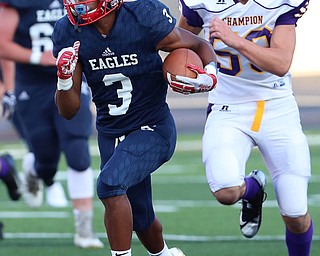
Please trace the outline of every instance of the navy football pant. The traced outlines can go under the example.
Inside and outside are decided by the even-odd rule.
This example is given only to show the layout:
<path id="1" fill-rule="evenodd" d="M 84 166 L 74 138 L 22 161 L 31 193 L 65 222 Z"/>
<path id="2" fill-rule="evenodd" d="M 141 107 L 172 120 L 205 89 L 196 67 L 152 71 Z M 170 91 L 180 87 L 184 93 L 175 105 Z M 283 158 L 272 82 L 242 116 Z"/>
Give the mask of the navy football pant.
<path id="1" fill-rule="evenodd" d="M 170 114 L 166 119 L 159 123 L 143 127 L 126 135 L 122 141 L 116 138 L 111 138 L 99 133 L 98 136 L 98 141 L 101 158 L 101 172 L 98 178 L 97 185 L 97 192 L 100 199 L 126 194 L 131 204 L 133 215 L 133 223 L 135 231 L 140 231 L 145 229 L 151 225 L 154 220 L 154 213 L 152 204 L 151 181 L 150 174 L 156 170 L 164 163 L 170 159 L 174 152 L 176 141 L 176 129 L 173 118 Z"/>
<path id="2" fill-rule="evenodd" d="M 17 113 L 17 111 L 15 111 L 12 117 L 12 123 L 16 130 L 18 134 L 25 143 L 27 147 L 29 152 L 32 152 L 32 146 L 29 142 L 26 136 L 25 128 L 21 119 Z"/>
<path id="3" fill-rule="evenodd" d="M 81 95 L 81 107 L 77 115 L 71 120 L 67 120 L 60 116 L 57 108 L 54 102 L 54 91 L 43 90 L 43 92 L 29 90 L 28 92 L 29 87 L 25 87 L 24 89 L 30 98 L 19 100 L 20 89 L 16 90 L 17 100 L 16 113 L 22 122 L 25 129 L 25 136 L 27 140 L 31 145 L 35 158 L 35 169 L 39 177 L 43 180 L 45 184 L 49 186 L 53 183 L 53 179 L 57 171 L 61 150 L 65 155 L 68 166 L 77 171 L 84 171 L 91 165 L 88 144 L 88 139 L 92 131 L 92 117 L 90 109 L 90 95 Z"/>

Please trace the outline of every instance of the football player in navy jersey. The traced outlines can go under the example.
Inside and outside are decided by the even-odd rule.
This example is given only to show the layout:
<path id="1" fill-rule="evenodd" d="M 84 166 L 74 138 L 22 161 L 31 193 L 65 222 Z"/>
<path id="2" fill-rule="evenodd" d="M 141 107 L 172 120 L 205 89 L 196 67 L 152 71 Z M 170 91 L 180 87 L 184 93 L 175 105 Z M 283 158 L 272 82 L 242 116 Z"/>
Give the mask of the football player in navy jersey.
<path id="1" fill-rule="evenodd" d="M 0 69 L 0 74 L 2 71 L 2 81 L 0 84 L 2 84 L 0 93 L 2 100 L 2 116 L 6 118 L 13 124 L 14 128 L 18 134 L 24 142 L 27 148 L 28 152 L 23 156 L 22 163 L 22 169 L 25 171 L 29 169 L 34 169 L 34 156 L 32 152 L 32 145 L 29 143 L 25 134 L 25 130 L 20 118 L 15 112 L 16 101 L 16 97 L 14 93 L 15 67 L 15 62 L 3 59 L 0 59 L 1 68 Z"/>
<path id="2" fill-rule="evenodd" d="M 180 0 L 182 15 L 178 25 L 197 34 L 203 29 L 204 37 L 211 42 L 216 53 L 219 70 L 217 88 L 209 93 L 208 115 L 203 138 L 203 156 L 208 182 L 213 194 L 220 203 L 230 205 L 242 200 L 240 216 L 240 230 L 245 237 L 252 238 L 258 233 L 262 219 L 262 204 L 265 198 L 264 189 L 266 182 L 265 174 L 258 169 L 245 176 L 246 163 L 253 147 L 258 147 L 268 170 L 274 187 L 280 213 L 285 224 L 285 238 L 289 256 L 310 256 L 314 225 L 308 210 L 308 182 L 311 175 L 310 155 L 307 139 L 303 132 L 300 121 L 299 110 L 293 93 L 291 75 L 289 71 L 293 57 L 296 39 L 295 25 L 307 10 L 309 0 L 275 0 L 271 1 L 257 0 L 222 1 L 202 0 Z"/>
<path id="3" fill-rule="evenodd" d="M 16 169 L 14 160 L 10 154 L 6 153 L 0 155 L 0 179 L 5 185 L 7 189 L 8 194 L 11 200 L 15 200 L 13 201 L 19 200 L 20 196 L 21 196 L 19 188 L 20 186 L 20 179 L 18 173 Z M 0 240 L 3 239 L 3 229 L 4 225 L 0 220 Z"/>
<path id="4" fill-rule="evenodd" d="M 2 116 L 9 118 L 12 116 L 15 103 L 15 98 L 11 92 L 13 88 L 14 81 L 14 63 L 6 60 L 0 59 L 0 98 L 2 101 Z M 21 195 L 20 190 L 20 186 L 21 182 L 16 168 L 14 160 L 11 154 L 5 153 L 0 155 L 0 179 L 5 185 L 10 199 L 15 201 L 19 199 Z M 0 222 L 0 240 L 3 239 L 3 230 L 4 226 L 2 222 Z"/>
<path id="5" fill-rule="evenodd" d="M 41 188 L 42 182 L 46 185 L 46 197 L 48 205 L 55 207 L 64 207 L 68 205 L 63 188 L 60 183 L 54 180 L 57 170 L 61 152 L 65 155 L 68 166 L 67 175 L 68 192 L 73 204 L 76 233 L 74 239 L 74 245 L 84 248 L 93 247 L 102 248 L 103 244 L 95 235 L 92 229 L 94 181 L 91 167 L 88 140 L 92 130 L 92 117 L 90 109 L 90 95 L 87 85 L 83 83 L 84 89 L 81 94 L 82 102 L 80 110 L 75 119 L 69 122 L 60 116 L 54 102 L 54 95 L 57 82 L 55 60 L 52 54 L 52 45 L 51 36 L 55 22 L 64 15 L 65 11 L 62 0 L 21 0 L 17 1 L 9 0 L 1 0 L 1 17 L 7 21 L 0 24 L 0 57 L 16 61 L 15 91 L 16 101 L 15 112 L 25 128 L 25 135 L 32 148 L 34 159 L 30 159 L 31 164 L 35 161 L 31 168 L 25 169 L 25 179 L 22 194 L 27 204 L 32 207 L 39 207 L 42 202 L 42 192 Z"/>
<path id="6" fill-rule="evenodd" d="M 14 77 L 15 71 L 14 66 L 14 62 L 2 59 L 0 59 L 0 94 L 2 101 L 2 116 L 10 120 L 12 118 L 14 111 L 16 100 L 14 93 Z"/>
<path id="7" fill-rule="evenodd" d="M 215 55 L 209 43 L 189 32 L 175 27 L 176 21 L 166 6 L 157 0 L 124 1 L 120 0 L 92 0 L 88 1 L 64 0 L 68 14 L 56 23 L 52 38 L 54 43 L 53 53 L 57 57 L 58 77 L 56 101 L 60 114 L 68 119 L 72 119 L 77 112 L 81 102 L 80 96 L 82 72 L 84 72 L 91 90 L 97 113 L 96 123 L 101 161 L 101 171 L 97 183 L 97 193 L 105 208 L 104 221 L 112 256 L 121 255 L 131 256 L 131 235 L 134 230 L 150 255 L 167 256 L 171 255 L 182 256 L 182 251 L 176 248 L 168 249 L 162 234 L 162 225 L 155 215 L 152 202 L 151 174 L 172 157 L 176 143 L 176 127 L 166 101 L 168 85 L 162 74 L 162 60 L 159 54 L 160 50 L 168 52 L 178 48 L 190 48 L 200 56 L 204 64 L 204 69 L 191 65 L 187 66 L 198 73 L 197 78 L 177 77 L 178 81 L 170 81 L 169 84 L 173 90 L 183 93 L 193 93 L 213 90 L 216 83 Z"/>
<path id="8" fill-rule="evenodd" d="M 14 112 L 15 98 L 13 94 L 14 80 L 14 63 L 11 61 L 0 59 L 0 98 L 2 101 L 2 115 L 9 119 L 12 117 Z M 5 153 L 0 155 L 0 178 L 6 186 L 10 199 L 14 200 L 18 200 L 21 196 L 20 189 L 20 184 L 21 184 L 19 176 L 15 166 L 15 163 L 11 154 Z"/>

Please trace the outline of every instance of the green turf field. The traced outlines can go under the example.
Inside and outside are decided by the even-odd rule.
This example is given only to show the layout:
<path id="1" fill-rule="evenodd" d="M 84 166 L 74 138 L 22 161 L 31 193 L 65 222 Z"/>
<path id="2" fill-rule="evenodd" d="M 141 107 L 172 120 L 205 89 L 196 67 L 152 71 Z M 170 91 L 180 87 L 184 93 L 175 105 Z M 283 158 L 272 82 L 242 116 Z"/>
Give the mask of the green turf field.
<path id="1" fill-rule="evenodd" d="M 272 186 L 270 180 L 266 190 L 269 196 L 264 204 L 262 227 L 254 239 L 249 240 L 242 237 L 238 226 L 239 204 L 232 206 L 220 206 L 212 197 L 205 179 L 204 170 L 201 159 L 201 149 L 200 135 L 184 136 L 179 137 L 176 153 L 170 162 L 166 164 L 153 175 L 155 208 L 164 228 L 164 233 L 169 247 L 177 246 L 181 248 L 187 256 L 205 256 L 209 255 L 230 256 L 240 255 L 253 256 L 285 256 L 286 252 L 284 240 L 284 226 L 279 215 Z M 44 205 L 38 209 L 31 209 L 26 206 L 23 201 L 15 202 L 9 201 L 4 185 L 0 182 L 0 219 L 4 224 L 4 240 L 0 241 L 0 255 L 31 256 L 94 256 L 110 255 L 103 223 L 103 207 L 97 199 L 95 205 L 95 230 L 106 245 L 106 249 L 96 249 L 84 250 L 74 247 L 72 240 L 74 230 L 72 210 L 71 206 L 60 209 L 51 208 Z M 310 208 L 315 227 L 314 240 L 312 251 L 313 256 L 320 256 L 320 217 L 319 213 L 320 199 L 320 150 L 319 133 L 309 134 L 312 159 L 313 175 L 309 186 Z M 21 165 L 21 158 L 26 150 L 21 143 L 5 144 L 0 144 L 0 153 L 8 151 L 16 157 L 19 170 Z M 265 169 L 258 152 L 254 150 L 247 166 L 248 173 L 251 169 Z M 147 255 L 144 249 L 134 236 L 132 245 L 133 255 L 140 256 Z M 93 168 L 98 171 L 99 162 L 94 139 L 92 142 Z M 65 187 L 65 165 L 62 157 L 58 177 Z"/>

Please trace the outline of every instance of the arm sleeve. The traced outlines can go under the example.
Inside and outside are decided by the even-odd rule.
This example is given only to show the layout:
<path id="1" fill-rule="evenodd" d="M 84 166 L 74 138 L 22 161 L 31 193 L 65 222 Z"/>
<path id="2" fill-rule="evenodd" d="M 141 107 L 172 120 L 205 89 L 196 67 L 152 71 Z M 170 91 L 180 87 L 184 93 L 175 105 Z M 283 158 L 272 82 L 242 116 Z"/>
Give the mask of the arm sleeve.
<path id="1" fill-rule="evenodd" d="M 308 2 L 309 2 L 308 0 L 304 0 L 298 7 L 294 7 L 293 9 L 286 13 L 285 13 L 278 17 L 277 22 L 276 20 L 276 25 L 296 25 L 299 18 L 301 18 L 303 15 L 307 10 Z"/>
<path id="2" fill-rule="evenodd" d="M 173 15 L 171 15 L 169 8 L 159 1 L 154 1 L 153 4 L 152 10 L 155 10 L 154 11 L 151 16 L 149 11 L 147 9 L 143 9 L 145 15 L 145 19 L 142 21 L 146 24 L 148 24 L 149 30 L 153 39 L 153 43 L 155 47 L 164 37 L 165 37 L 173 30 L 176 24 L 176 20 Z"/>
<path id="3" fill-rule="evenodd" d="M 54 29 L 51 38 L 52 38 L 53 46 L 53 55 L 56 59 L 60 50 L 66 47 L 72 46 L 74 42 L 77 40 L 73 38 L 72 33 L 74 31 L 70 31 L 69 21 L 68 21 L 66 16 L 64 16 L 64 17 L 57 21 L 54 27 Z"/>

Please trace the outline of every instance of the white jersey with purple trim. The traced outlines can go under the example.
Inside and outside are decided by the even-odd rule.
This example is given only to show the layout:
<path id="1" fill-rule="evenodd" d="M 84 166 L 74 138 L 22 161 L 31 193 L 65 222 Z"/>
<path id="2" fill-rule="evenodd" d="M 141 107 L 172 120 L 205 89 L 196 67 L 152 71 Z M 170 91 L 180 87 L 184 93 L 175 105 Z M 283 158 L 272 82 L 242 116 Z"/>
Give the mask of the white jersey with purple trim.
<path id="1" fill-rule="evenodd" d="M 229 25 L 233 32 L 244 38 L 264 47 L 269 47 L 272 33 L 276 25 L 281 25 L 296 24 L 297 21 L 304 13 L 308 4 L 308 0 L 250 0 L 245 4 L 232 0 L 180 0 L 180 9 L 182 13 L 186 18 L 189 25 L 196 27 L 203 27 L 206 40 L 210 40 L 217 55 L 219 72 L 218 75 L 218 83 L 216 89 L 209 93 L 209 103 L 224 104 L 242 103 L 284 97 L 292 94 L 292 85 L 290 72 L 281 77 L 262 71 L 251 63 L 243 56 L 239 52 L 228 46 L 218 39 L 209 39 L 209 25 L 210 21 L 213 17 L 217 17 L 223 20 Z"/>

